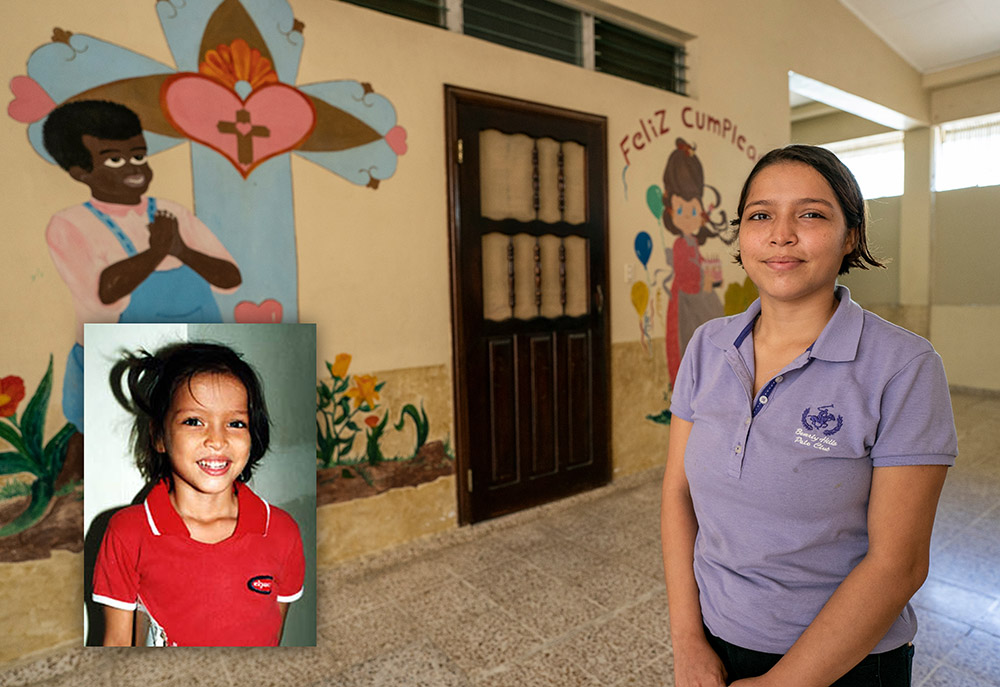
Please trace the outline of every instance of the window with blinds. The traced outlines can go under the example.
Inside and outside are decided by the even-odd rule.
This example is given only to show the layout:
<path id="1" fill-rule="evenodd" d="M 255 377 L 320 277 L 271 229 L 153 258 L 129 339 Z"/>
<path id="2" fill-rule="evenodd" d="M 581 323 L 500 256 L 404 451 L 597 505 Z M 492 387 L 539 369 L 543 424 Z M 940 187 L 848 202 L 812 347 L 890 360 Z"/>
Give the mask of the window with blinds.
<path id="1" fill-rule="evenodd" d="M 607 73 L 681 94 L 686 92 L 684 49 L 617 25 L 611 22 L 595 17 L 594 22 L 595 48 L 595 70 Z"/>
<path id="2" fill-rule="evenodd" d="M 443 0 L 341 0 L 344 2 L 372 9 L 396 16 L 426 24 L 444 27 L 446 20 L 446 14 Z"/>
<path id="3" fill-rule="evenodd" d="M 854 175 L 858 182 L 864 198 L 868 199 L 903 195 L 904 187 L 904 156 L 903 131 L 895 131 L 887 133 L 831 143 L 822 146 L 835 153 Z"/>
<path id="4" fill-rule="evenodd" d="M 582 64 L 581 37 L 581 13 L 544 0 L 463 0 L 463 18 L 465 34 L 517 49 L 578 65 Z"/>
<path id="5" fill-rule="evenodd" d="M 684 47 L 620 25 L 608 18 L 589 14 L 548 0 L 341 0 L 350 3 L 428 24 L 445 27 L 494 43 L 592 69 L 684 95 L 687 84 Z M 448 17 L 449 7 L 456 10 L 453 17 Z"/>
<path id="6" fill-rule="evenodd" d="M 949 122 L 939 126 L 935 149 L 935 181 L 934 190 L 939 191 L 981 186 L 1000 185 L 1000 113 Z"/>

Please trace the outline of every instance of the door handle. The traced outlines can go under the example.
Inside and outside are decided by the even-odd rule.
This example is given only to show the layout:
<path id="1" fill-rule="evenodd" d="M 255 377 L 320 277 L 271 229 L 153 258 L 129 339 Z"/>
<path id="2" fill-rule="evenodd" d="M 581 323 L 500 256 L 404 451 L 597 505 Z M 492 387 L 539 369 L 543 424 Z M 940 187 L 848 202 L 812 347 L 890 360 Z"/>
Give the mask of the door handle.
<path id="1" fill-rule="evenodd" d="M 604 298 L 602 286 L 599 283 L 596 287 L 596 303 L 597 311 L 599 315 L 603 314 Z"/>

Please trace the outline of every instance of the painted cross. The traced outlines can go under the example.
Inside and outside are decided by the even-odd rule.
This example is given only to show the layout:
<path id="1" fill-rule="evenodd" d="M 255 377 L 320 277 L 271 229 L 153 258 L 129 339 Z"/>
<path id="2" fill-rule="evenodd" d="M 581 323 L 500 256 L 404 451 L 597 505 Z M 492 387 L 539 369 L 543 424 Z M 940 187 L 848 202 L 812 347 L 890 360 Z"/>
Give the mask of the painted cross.
<path id="1" fill-rule="evenodd" d="M 57 104 L 77 100 L 100 99 L 122 103 L 140 115 L 150 155 L 190 140 L 196 214 L 228 248 L 244 278 L 235 294 L 215 294 L 226 321 L 298 321 L 297 272 L 290 153 L 300 155 L 353 183 L 374 188 L 394 173 L 398 156 L 406 151 L 406 131 L 397 125 L 393 104 L 358 81 L 331 81 L 302 85 L 294 84 L 303 47 L 303 23 L 295 19 L 287 0 L 205 0 L 199 3 L 158 0 L 155 8 L 176 64 L 175 68 L 98 38 L 56 29 L 51 42 L 36 49 L 28 60 L 28 76 L 15 77 L 10 84 L 16 98 L 7 109 L 12 118 L 28 124 L 28 138 L 39 155 L 53 163 L 42 142 L 42 128 L 47 115 Z"/>
<path id="2" fill-rule="evenodd" d="M 237 158 L 240 164 L 248 166 L 253 163 L 253 137 L 270 137 L 270 131 L 267 126 L 252 125 L 250 119 L 250 112 L 242 108 L 235 113 L 235 121 L 228 121 L 220 120 L 217 124 L 218 131 L 224 133 L 235 134 L 237 142 Z"/>

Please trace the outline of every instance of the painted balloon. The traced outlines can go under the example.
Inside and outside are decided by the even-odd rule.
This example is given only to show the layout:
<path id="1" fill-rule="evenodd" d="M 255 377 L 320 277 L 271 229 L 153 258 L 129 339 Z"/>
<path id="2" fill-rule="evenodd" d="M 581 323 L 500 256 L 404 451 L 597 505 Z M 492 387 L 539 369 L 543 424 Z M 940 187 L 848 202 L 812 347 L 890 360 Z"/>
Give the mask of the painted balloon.
<path id="1" fill-rule="evenodd" d="M 642 317 L 645 312 L 649 299 L 649 292 L 647 284 L 644 282 L 638 281 L 633 284 L 631 291 L 631 300 L 638 315 Z"/>
<path id="2" fill-rule="evenodd" d="M 643 231 L 637 234 L 634 243 L 634 249 L 637 256 L 642 263 L 645 268 L 651 255 L 653 245 L 651 237 L 647 232 Z"/>
<path id="3" fill-rule="evenodd" d="M 662 218 L 664 207 L 662 190 L 656 185 L 652 185 L 647 190 L 646 195 L 647 205 L 654 216 L 658 221 Z"/>

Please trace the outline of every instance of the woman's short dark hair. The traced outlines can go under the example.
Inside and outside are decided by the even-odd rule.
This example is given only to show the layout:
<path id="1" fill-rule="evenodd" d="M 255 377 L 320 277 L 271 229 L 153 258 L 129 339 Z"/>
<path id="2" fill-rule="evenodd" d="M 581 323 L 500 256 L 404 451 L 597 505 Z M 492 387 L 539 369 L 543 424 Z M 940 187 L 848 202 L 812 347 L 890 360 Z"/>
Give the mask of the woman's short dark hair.
<path id="1" fill-rule="evenodd" d="M 742 218 L 748 193 L 752 182 L 759 172 L 772 165 L 782 163 L 799 163 L 808 165 L 821 174 L 831 187 L 844 215 L 847 228 L 855 233 L 855 242 L 852 251 L 843 258 L 838 275 L 847 274 L 851 268 L 869 269 L 869 265 L 875 267 L 886 266 L 872 255 L 867 245 L 867 213 L 864 199 L 856 179 L 850 170 L 829 150 L 815 146 L 794 144 L 772 150 L 759 159 L 748 176 L 741 191 L 736 217 L 731 223 L 738 231 Z M 734 260 L 742 266 L 741 256 L 738 251 Z"/>
<path id="2" fill-rule="evenodd" d="M 92 171 L 93 161 L 91 153 L 84 145 L 82 139 L 83 135 L 90 135 L 97 138 L 120 141 L 142 134 L 140 118 L 129 108 L 116 102 L 96 100 L 83 100 L 66 103 L 55 108 L 49 115 L 43 126 L 43 143 L 47 151 L 65 171 L 75 166 L 87 171 Z"/>
<path id="3" fill-rule="evenodd" d="M 251 443 L 248 462 L 237 479 L 242 483 L 249 480 L 255 467 L 268 449 L 270 421 L 261 384 L 255 371 L 237 352 L 225 345 L 206 342 L 171 343 L 152 353 L 140 349 L 134 353 L 125 352 L 112 368 L 110 378 L 112 391 L 117 401 L 135 417 L 130 438 L 137 466 L 144 479 L 154 483 L 171 477 L 171 466 L 168 454 L 155 449 L 164 436 L 164 424 L 176 391 L 183 384 L 189 384 L 196 375 L 210 373 L 230 375 L 238 379 L 246 389 Z M 123 392 L 123 380 L 127 386 L 128 396 Z"/>

